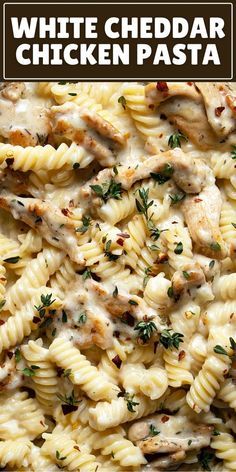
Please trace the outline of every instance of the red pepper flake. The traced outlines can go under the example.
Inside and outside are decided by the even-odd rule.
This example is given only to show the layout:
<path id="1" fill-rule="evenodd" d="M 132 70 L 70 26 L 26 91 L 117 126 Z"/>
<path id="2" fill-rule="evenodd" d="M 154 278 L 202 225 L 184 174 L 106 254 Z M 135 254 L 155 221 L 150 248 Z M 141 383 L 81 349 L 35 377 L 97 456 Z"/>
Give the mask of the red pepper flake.
<path id="1" fill-rule="evenodd" d="M 148 108 L 152 110 L 155 108 L 153 104 L 149 104 L 151 105 L 148 105 Z"/>
<path id="2" fill-rule="evenodd" d="M 68 216 L 69 213 L 70 215 L 70 210 L 67 208 L 63 208 L 62 210 L 61 208 L 61 213 L 62 211 L 63 215 Z"/>
<path id="3" fill-rule="evenodd" d="M 161 422 L 163 423 L 167 423 L 165 422 L 169 421 L 170 418 L 166 415 L 165 415 L 161 418 Z"/>
<path id="4" fill-rule="evenodd" d="M 41 318 L 40 318 L 36 316 L 34 316 L 32 321 L 34 321 L 32 322 L 36 324 L 40 322 L 41 322 Z"/>
<path id="5" fill-rule="evenodd" d="M 197 197 L 195 199 L 194 197 L 194 202 L 196 202 L 197 203 L 202 201 L 203 200 Z"/>
<path id="6" fill-rule="evenodd" d="M 168 82 L 162 81 L 158 81 L 156 85 L 157 90 L 163 92 L 167 92 L 169 89 L 167 83 Z"/>
<path id="7" fill-rule="evenodd" d="M 5 322 L 5 321 L 1 319 L 0 320 L 0 326 L 6 323 Z"/>
<path id="8" fill-rule="evenodd" d="M 223 107 L 219 107 L 215 108 L 215 115 L 218 117 L 220 117 L 222 113 L 225 109 L 225 107 L 221 106 Z"/>
<path id="9" fill-rule="evenodd" d="M 193 84 L 193 82 L 187 82 L 187 85 L 192 86 Z"/>
<path id="10" fill-rule="evenodd" d="M 64 372 L 64 369 L 60 367 L 56 367 L 57 375 L 59 377 L 61 377 Z"/>
<path id="11" fill-rule="evenodd" d="M 122 362 L 122 361 L 119 356 L 120 355 L 116 355 L 112 360 L 112 361 L 116 366 L 119 370 L 120 369 Z"/>
<path id="12" fill-rule="evenodd" d="M 77 410 L 78 408 L 78 406 L 66 404 L 63 404 L 61 405 L 62 411 L 65 416 Z"/>
<path id="13" fill-rule="evenodd" d="M 124 240 L 121 238 L 120 238 L 116 241 L 118 245 L 123 246 L 124 244 Z"/>
<path id="14" fill-rule="evenodd" d="M 78 445 L 75 445 L 73 448 L 78 451 L 80 452 L 80 449 Z"/>
<path id="15" fill-rule="evenodd" d="M 182 350 L 179 352 L 178 359 L 180 361 L 185 358 L 186 354 L 184 350 Z"/>
<path id="16" fill-rule="evenodd" d="M 120 335 L 120 332 L 116 330 L 113 332 L 113 336 L 118 339 L 119 339 Z"/>

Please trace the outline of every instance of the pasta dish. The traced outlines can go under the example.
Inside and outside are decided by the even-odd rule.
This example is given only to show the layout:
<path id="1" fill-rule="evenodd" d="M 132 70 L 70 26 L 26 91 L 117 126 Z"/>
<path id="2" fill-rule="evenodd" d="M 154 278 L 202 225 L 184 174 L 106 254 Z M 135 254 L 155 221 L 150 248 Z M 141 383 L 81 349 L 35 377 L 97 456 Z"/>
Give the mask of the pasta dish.
<path id="1" fill-rule="evenodd" d="M 0 89 L 0 311 L 0 401 L 0 467 L 7 471 L 53 472 L 59 470 L 84 472 L 153 471 L 236 471 L 236 123 L 236 89 L 234 83 L 192 82 L 118 83 L 62 82 L 3 82 Z"/>

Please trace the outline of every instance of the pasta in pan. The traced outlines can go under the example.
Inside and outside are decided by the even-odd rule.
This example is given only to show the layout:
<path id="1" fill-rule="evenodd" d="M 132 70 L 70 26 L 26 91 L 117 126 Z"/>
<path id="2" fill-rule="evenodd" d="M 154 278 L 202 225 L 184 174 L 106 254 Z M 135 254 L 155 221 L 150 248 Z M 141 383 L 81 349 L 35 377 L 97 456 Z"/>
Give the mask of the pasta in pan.
<path id="1" fill-rule="evenodd" d="M 236 303 L 236 145 L 235 84 L 221 83 L 157 83 L 5 83 L 0 87 L 0 273 L 0 395 L 2 408 L 0 414 L 0 468 L 8 471 L 50 472 L 60 469 L 79 472 L 189 470 L 236 471 Z"/>

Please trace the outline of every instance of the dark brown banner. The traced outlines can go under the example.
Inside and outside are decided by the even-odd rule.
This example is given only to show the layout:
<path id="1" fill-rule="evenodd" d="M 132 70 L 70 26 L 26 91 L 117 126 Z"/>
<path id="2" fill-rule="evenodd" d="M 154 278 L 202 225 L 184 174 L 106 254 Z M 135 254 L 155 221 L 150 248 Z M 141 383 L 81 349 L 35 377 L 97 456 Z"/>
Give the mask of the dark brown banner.
<path id="1" fill-rule="evenodd" d="M 233 23 L 234 5 L 229 2 L 164 2 L 126 3 L 110 2 L 62 2 L 58 3 L 28 2 L 6 2 L 3 7 L 3 54 L 2 63 L 4 80 L 26 79 L 31 80 L 55 80 L 59 79 L 72 80 L 152 80 L 158 79 L 177 80 L 193 79 L 204 80 L 235 80 L 233 57 Z"/>

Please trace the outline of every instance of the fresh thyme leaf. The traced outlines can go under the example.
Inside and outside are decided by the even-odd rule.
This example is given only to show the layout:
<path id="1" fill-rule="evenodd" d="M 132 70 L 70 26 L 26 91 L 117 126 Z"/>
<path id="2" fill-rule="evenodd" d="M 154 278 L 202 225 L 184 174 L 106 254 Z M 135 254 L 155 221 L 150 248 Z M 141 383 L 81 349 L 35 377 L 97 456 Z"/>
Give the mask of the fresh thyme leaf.
<path id="1" fill-rule="evenodd" d="M 189 279 L 190 276 L 188 272 L 187 271 L 183 271 L 183 276 L 184 274 L 185 279 Z"/>
<path id="2" fill-rule="evenodd" d="M 212 269 L 213 268 L 215 264 L 215 260 L 211 260 L 209 264 L 209 268 Z"/>
<path id="3" fill-rule="evenodd" d="M 82 226 L 78 228 L 76 228 L 75 232 L 79 232 L 83 234 L 87 231 L 91 223 L 91 219 L 88 215 L 88 217 L 84 215 L 82 218 Z"/>
<path id="4" fill-rule="evenodd" d="M 64 460 L 68 457 L 66 456 L 61 456 L 60 452 L 57 450 L 56 451 L 56 459 L 59 460 L 63 461 Z"/>
<path id="5" fill-rule="evenodd" d="M 174 253 L 178 255 L 180 255 L 183 251 L 183 246 L 182 242 L 178 242 L 175 249 L 174 248 Z"/>
<path id="6" fill-rule="evenodd" d="M 51 294 L 43 295 L 42 293 L 41 297 L 41 301 L 44 306 L 45 307 L 49 307 L 55 300 L 56 299 L 52 300 L 52 292 Z"/>
<path id="7" fill-rule="evenodd" d="M 75 406 L 75 405 L 79 404 L 81 400 L 76 399 L 74 395 L 74 391 L 73 389 L 70 395 L 66 395 L 64 396 L 60 394 L 57 394 L 57 398 L 63 402 L 64 404 L 71 405 Z"/>
<path id="8" fill-rule="evenodd" d="M 214 348 L 214 352 L 218 354 L 227 355 L 228 355 L 228 354 L 225 349 L 221 346 L 220 345 L 216 345 Z"/>
<path id="9" fill-rule="evenodd" d="M 65 85 L 68 83 L 65 81 L 62 81 L 58 82 L 58 85 Z"/>
<path id="10" fill-rule="evenodd" d="M 200 463 L 203 469 L 209 472 L 211 471 L 209 464 L 210 461 L 214 458 L 214 454 L 209 452 L 208 450 L 204 449 L 202 449 L 200 453 L 197 456 Z"/>
<path id="11" fill-rule="evenodd" d="M 126 392 L 124 395 L 124 399 L 125 399 L 127 403 L 127 407 L 128 411 L 133 412 L 135 412 L 134 406 L 140 405 L 139 404 L 139 402 L 135 402 L 134 399 L 134 394 L 132 395 Z"/>
<path id="12" fill-rule="evenodd" d="M 139 331 L 138 336 L 143 342 L 144 343 L 145 343 L 150 340 L 155 330 L 156 332 L 157 330 L 156 324 L 152 321 L 147 321 L 149 320 L 145 321 L 142 321 L 138 322 L 134 328 L 135 331 Z"/>
<path id="13" fill-rule="evenodd" d="M 77 93 L 68 93 L 69 96 L 77 96 Z"/>
<path id="14" fill-rule="evenodd" d="M 126 108 L 126 102 L 127 104 L 125 97 L 124 96 L 120 96 L 118 99 L 118 103 L 120 103 L 125 110 Z"/>
<path id="15" fill-rule="evenodd" d="M 106 242 L 105 247 L 105 255 L 108 257 L 109 261 L 113 261 L 117 260 L 120 256 L 121 255 L 113 254 L 114 253 L 110 252 L 110 249 L 112 241 L 110 240 Z"/>
<path id="16" fill-rule="evenodd" d="M 166 329 L 162 331 L 160 338 L 160 342 L 166 349 L 170 348 L 170 349 L 174 348 L 179 349 L 179 346 L 182 341 L 183 343 L 183 339 L 184 335 L 180 333 L 174 332 L 171 335 L 171 331 L 170 329 Z"/>
<path id="17" fill-rule="evenodd" d="M 115 299 L 118 295 L 118 289 L 116 285 L 115 288 L 113 292 L 113 296 Z"/>
<path id="18" fill-rule="evenodd" d="M 16 264 L 21 258 L 20 256 L 16 256 L 14 257 L 10 257 L 2 260 L 5 262 L 11 264 Z"/>
<path id="19" fill-rule="evenodd" d="M 214 429 L 214 431 L 212 433 L 213 436 L 219 436 L 220 435 L 220 431 L 219 431 L 216 429 Z"/>
<path id="20" fill-rule="evenodd" d="M 79 317 L 78 322 L 81 324 L 85 324 L 87 320 L 87 315 L 85 311 L 81 313 Z"/>
<path id="21" fill-rule="evenodd" d="M 121 183 L 114 182 L 113 178 L 110 182 L 106 182 L 101 185 L 90 185 L 90 186 L 95 193 L 106 202 L 111 198 L 113 198 L 119 200 L 121 199 L 122 190 Z"/>
<path id="22" fill-rule="evenodd" d="M 166 163 L 162 171 L 158 173 L 151 172 L 150 175 L 155 181 L 157 181 L 159 185 L 162 185 L 169 180 L 170 180 L 174 172 L 174 169 L 172 165 L 168 163 Z"/>
<path id="23" fill-rule="evenodd" d="M 236 145 L 234 145 L 232 146 L 231 157 L 232 159 L 236 159 Z"/>
<path id="24" fill-rule="evenodd" d="M 168 146 L 173 149 L 177 147 L 181 147 L 181 140 L 188 141 L 188 138 L 179 131 L 171 135 L 170 136 L 168 140 Z"/>
<path id="25" fill-rule="evenodd" d="M 71 369 L 67 369 L 63 371 L 62 376 L 63 377 L 67 378 L 71 375 L 72 371 Z"/>
<path id="26" fill-rule="evenodd" d="M 118 175 L 118 170 L 116 166 L 114 166 L 113 169 L 114 174 L 117 175 Z"/>
<path id="27" fill-rule="evenodd" d="M 150 189 L 140 188 L 138 194 L 139 192 L 139 196 L 140 200 L 136 199 L 135 201 L 136 203 L 136 207 L 139 213 L 144 214 L 145 217 L 148 221 L 148 209 L 153 205 L 154 201 L 152 200 L 148 202 L 149 190 Z"/>
<path id="28" fill-rule="evenodd" d="M 32 377 L 36 374 L 36 370 L 40 368 L 37 366 L 33 366 L 32 364 L 31 368 L 24 368 L 22 371 L 23 375 L 30 377 Z"/>
<path id="29" fill-rule="evenodd" d="M 174 298 L 174 293 L 173 288 L 174 287 L 170 286 L 167 291 L 167 294 L 169 298 Z"/>
<path id="30" fill-rule="evenodd" d="M 170 194 L 169 196 L 171 200 L 171 204 L 173 204 L 173 205 L 178 203 L 184 199 L 186 195 L 185 193 L 177 194 L 178 193 L 174 194 Z"/>
<path id="31" fill-rule="evenodd" d="M 231 223 L 234 228 L 236 229 L 236 223 Z"/>
<path id="32" fill-rule="evenodd" d="M 217 242 L 213 242 L 215 243 L 211 243 L 210 246 L 210 247 L 212 250 L 217 252 L 221 250 L 221 247 L 219 243 Z"/>
<path id="33" fill-rule="evenodd" d="M 18 347 L 15 351 L 15 359 L 16 363 L 19 363 L 22 357 L 21 358 L 21 353 Z"/>
<path id="34" fill-rule="evenodd" d="M 92 278 L 91 271 L 89 268 L 86 268 L 82 275 L 82 279 L 85 281 L 87 279 Z"/>
<path id="35" fill-rule="evenodd" d="M 6 301 L 4 298 L 0 303 L 0 312 L 4 306 L 6 302 Z"/>
<path id="36" fill-rule="evenodd" d="M 236 341 L 231 337 L 229 338 L 230 344 L 230 346 L 232 350 L 236 353 Z"/>
<path id="37" fill-rule="evenodd" d="M 156 427 L 154 426 L 156 425 L 151 424 L 149 428 L 149 435 L 152 436 L 152 437 L 157 435 L 160 434 L 160 430 L 159 432 Z"/>

